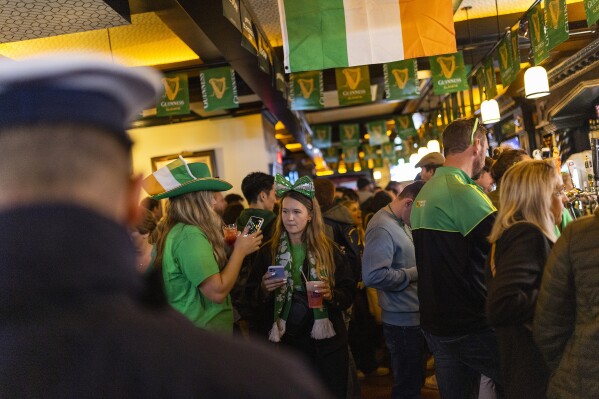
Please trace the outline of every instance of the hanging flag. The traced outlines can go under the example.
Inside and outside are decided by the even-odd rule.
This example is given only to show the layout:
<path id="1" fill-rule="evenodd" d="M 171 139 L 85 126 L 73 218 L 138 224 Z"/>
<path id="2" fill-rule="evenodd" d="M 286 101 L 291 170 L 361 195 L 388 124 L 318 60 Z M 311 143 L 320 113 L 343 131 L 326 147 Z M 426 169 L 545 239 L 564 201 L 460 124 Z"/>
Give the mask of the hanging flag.
<path id="1" fill-rule="evenodd" d="M 339 155 L 338 148 L 331 147 L 323 149 L 322 154 L 323 152 L 323 159 L 328 163 L 337 163 L 339 160 Z"/>
<path id="2" fill-rule="evenodd" d="M 496 57 L 498 61 L 500 73 L 502 84 L 505 87 L 509 86 L 513 81 L 515 79 L 515 75 L 514 71 L 515 67 L 513 58 L 514 54 L 512 47 L 512 37 L 511 39 L 512 32 L 508 30 L 502 38 L 497 49 L 496 53 Z"/>
<path id="3" fill-rule="evenodd" d="M 546 29 L 548 40 L 548 50 L 551 50 L 568 39 L 569 37 L 569 33 L 567 9 L 566 0 L 544 0 L 545 22 Z"/>
<path id="4" fill-rule="evenodd" d="M 254 24 L 248 11 L 246 7 L 242 1 L 240 7 L 240 12 L 242 24 L 242 38 L 241 45 L 247 50 L 256 56 L 258 53 L 258 46 L 255 31 Z"/>
<path id="5" fill-rule="evenodd" d="M 479 92 L 481 103 L 483 100 L 483 94 L 485 91 L 486 85 L 485 70 L 484 65 L 480 65 L 482 66 L 477 70 L 475 75 Z M 486 99 L 491 99 L 487 95 Z"/>
<path id="6" fill-rule="evenodd" d="M 389 139 L 386 133 L 386 120 L 379 120 L 377 121 L 370 122 L 366 124 L 367 130 L 369 134 L 369 145 L 374 146 L 380 145 L 389 141 Z"/>
<path id="7" fill-rule="evenodd" d="M 416 135 L 417 133 L 412 117 L 412 114 L 405 114 L 398 116 L 394 117 L 395 125 L 397 134 L 400 138 L 404 140 L 411 136 Z"/>
<path id="8" fill-rule="evenodd" d="M 338 95 L 340 105 L 351 105 L 371 102 L 370 79 L 368 66 L 358 66 L 360 67 L 344 68 L 337 68 L 335 72 Z"/>
<path id="9" fill-rule="evenodd" d="M 529 36 L 533 52 L 533 56 L 535 65 L 539 65 L 543 61 L 549 56 L 547 35 L 546 34 L 546 30 L 544 14 L 542 7 L 543 4 L 540 2 L 527 13 Z"/>
<path id="10" fill-rule="evenodd" d="M 340 141 L 342 146 L 355 146 L 359 145 L 360 141 L 360 137 L 359 124 L 339 124 L 339 131 Z"/>
<path id="11" fill-rule="evenodd" d="M 242 31 L 240 9 L 239 0 L 222 0 L 223 10 L 223 16 L 227 18 L 239 31 Z"/>
<path id="12" fill-rule="evenodd" d="M 439 95 L 467 90 L 468 89 L 467 70 L 464 63 L 462 50 L 457 52 L 458 53 L 429 57 L 433 82 L 434 94 Z"/>
<path id="13" fill-rule="evenodd" d="M 210 69 L 200 71 L 200 77 L 204 108 L 206 111 L 210 111 L 220 109 L 227 109 L 238 108 L 239 104 L 236 84 L 235 73 L 233 69 L 229 67 L 222 67 Z"/>
<path id="14" fill-rule="evenodd" d="M 312 140 L 313 146 L 317 148 L 326 148 L 331 147 L 332 135 L 332 125 L 316 125 L 311 127 L 314 134 Z"/>
<path id="15" fill-rule="evenodd" d="M 513 56 L 514 65 L 513 66 L 513 77 L 512 82 L 516 77 L 520 69 L 520 60 L 521 62 L 519 43 L 519 37 L 518 33 L 519 29 L 519 24 L 517 24 L 512 27 L 511 32 L 511 36 Z"/>
<path id="16" fill-rule="evenodd" d="M 324 108 L 323 87 L 323 75 L 322 71 L 310 71 L 290 74 L 290 84 L 291 86 L 290 95 L 291 110 L 310 110 Z"/>
<path id="17" fill-rule="evenodd" d="M 369 165 L 369 161 L 365 159 L 360 159 L 359 163 L 362 170 L 363 171 L 370 169 Z"/>
<path id="18" fill-rule="evenodd" d="M 417 59 L 412 59 L 388 63 L 383 65 L 384 76 L 386 96 L 387 100 L 409 99 L 419 97 L 420 91 L 417 75 Z"/>
<path id="19" fill-rule="evenodd" d="M 364 159 L 367 160 L 376 158 L 378 156 L 376 152 L 376 147 L 372 146 L 373 145 L 364 144 L 362 147 L 362 148 L 364 152 Z"/>
<path id="20" fill-rule="evenodd" d="M 284 48 L 286 72 L 292 72 L 384 63 L 394 61 L 455 52 L 456 48 L 452 0 L 428 0 L 425 7 L 421 2 L 410 0 L 388 0 L 384 1 L 358 0 L 349 1 L 345 0 L 310 1 L 286 0 L 278 0 Z"/>
<path id="21" fill-rule="evenodd" d="M 585 8 L 587 23 L 588 27 L 590 27 L 596 22 L 599 20 L 599 0 L 584 0 L 584 4 Z"/>
<path id="22" fill-rule="evenodd" d="M 344 161 L 346 164 L 358 162 L 358 147 L 354 146 L 347 146 L 349 147 L 344 147 L 342 148 Z"/>
<path id="23" fill-rule="evenodd" d="M 485 76 L 485 83 L 486 83 L 485 87 L 487 99 L 492 99 L 497 96 L 497 91 L 494 64 L 492 56 L 491 56 L 483 63 L 483 67 Z"/>
<path id="24" fill-rule="evenodd" d="M 161 117 L 165 116 L 187 114 L 190 112 L 189 103 L 188 77 L 186 73 L 182 73 L 178 74 L 170 74 L 166 75 L 161 79 L 165 90 L 163 95 L 157 104 L 157 116 Z"/>
<path id="25" fill-rule="evenodd" d="M 385 159 L 391 159 L 395 157 L 394 146 L 394 144 L 390 142 L 381 145 L 381 157 Z"/>
<path id="26" fill-rule="evenodd" d="M 378 157 L 373 159 L 373 167 L 376 168 L 382 168 L 383 166 L 383 159 L 380 157 Z"/>
<path id="27" fill-rule="evenodd" d="M 260 33 L 258 35 L 258 63 L 260 70 L 270 75 L 270 72 L 272 61 L 271 49 L 268 43 Z"/>

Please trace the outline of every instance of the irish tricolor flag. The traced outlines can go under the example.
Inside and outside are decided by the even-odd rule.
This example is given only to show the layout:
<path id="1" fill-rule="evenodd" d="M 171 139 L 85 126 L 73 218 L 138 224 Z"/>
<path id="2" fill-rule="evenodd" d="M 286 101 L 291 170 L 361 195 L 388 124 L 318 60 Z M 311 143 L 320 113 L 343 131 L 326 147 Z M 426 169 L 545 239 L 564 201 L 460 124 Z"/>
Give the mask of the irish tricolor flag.
<path id="1" fill-rule="evenodd" d="M 406 59 L 457 52 L 454 29 L 452 0 L 278 0 L 281 19 L 286 72 L 292 72 L 392 62 Z"/>

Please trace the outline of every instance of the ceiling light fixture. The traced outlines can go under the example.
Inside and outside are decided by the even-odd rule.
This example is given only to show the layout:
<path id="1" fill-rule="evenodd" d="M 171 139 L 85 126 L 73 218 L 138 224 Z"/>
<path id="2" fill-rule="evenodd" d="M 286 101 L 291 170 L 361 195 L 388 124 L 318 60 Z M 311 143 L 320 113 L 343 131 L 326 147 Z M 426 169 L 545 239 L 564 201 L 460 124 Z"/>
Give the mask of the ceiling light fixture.
<path id="1" fill-rule="evenodd" d="M 429 152 L 440 152 L 440 144 L 438 140 L 434 139 L 427 142 L 427 150 L 428 148 Z"/>
<path id="2" fill-rule="evenodd" d="M 549 85 L 547 74 L 546 70 L 541 66 L 535 66 L 527 69 L 524 75 L 525 91 L 525 97 L 529 99 L 533 99 L 542 97 L 550 94 Z"/>
<path id="3" fill-rule="evenodd" d="M 483 124 L 490 124 L 494 123 L 499 122 L 501 118 L 498 104 L 496 100 L 492 99 L 490 100 L 486 100 L 482 102 L 481 107 L 481 115 Z"/>

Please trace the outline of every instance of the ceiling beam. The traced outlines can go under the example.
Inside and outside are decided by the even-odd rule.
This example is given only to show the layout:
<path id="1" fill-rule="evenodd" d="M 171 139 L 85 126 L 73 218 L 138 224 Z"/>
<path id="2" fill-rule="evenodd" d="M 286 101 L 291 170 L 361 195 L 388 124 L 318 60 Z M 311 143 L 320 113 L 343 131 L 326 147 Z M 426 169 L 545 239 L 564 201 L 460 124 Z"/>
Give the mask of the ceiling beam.
<path id="1" fill-rule="evenodd" d="M 241 46 L 241 33 L 223 16 L 222 5 L 222 0 L 177 0 L 186 13 L 191 17 L 206 36 L 216 47 L 225 59 L 247 84 L 260 98 L 264 104 L 285 126 L 288 132 L 294 135 L 297 141 L 306 147 L 305 138 L 302 130 L 293 114 L 287 107 L 287 103 L 280 92 L 273 86 L 273 77 L 259 70 L 257 57 Z"/>

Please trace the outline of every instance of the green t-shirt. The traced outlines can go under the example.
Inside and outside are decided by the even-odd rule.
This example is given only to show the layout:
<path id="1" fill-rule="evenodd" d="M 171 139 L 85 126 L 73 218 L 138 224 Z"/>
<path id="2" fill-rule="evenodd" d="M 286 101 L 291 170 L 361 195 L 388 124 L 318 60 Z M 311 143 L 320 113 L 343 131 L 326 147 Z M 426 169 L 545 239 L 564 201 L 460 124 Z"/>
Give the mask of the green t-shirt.
<path id="1" fill-rule="evenodd" d="M 191 320 L 198 327 L 212 331 L 232 334 L 233 326 L 233 315 L 231 301 L 229 295 L 222 304 L 215 303 L 203 295 L 198 287 L 207 278 L 220 272 L 219 268 L 213 253 L 213 248 L 206 235 L 198 227 L 179 223 L 172 228 L 167 237 L 164 250 L 162 271 L 167 299 L 170 305 Z"/>

